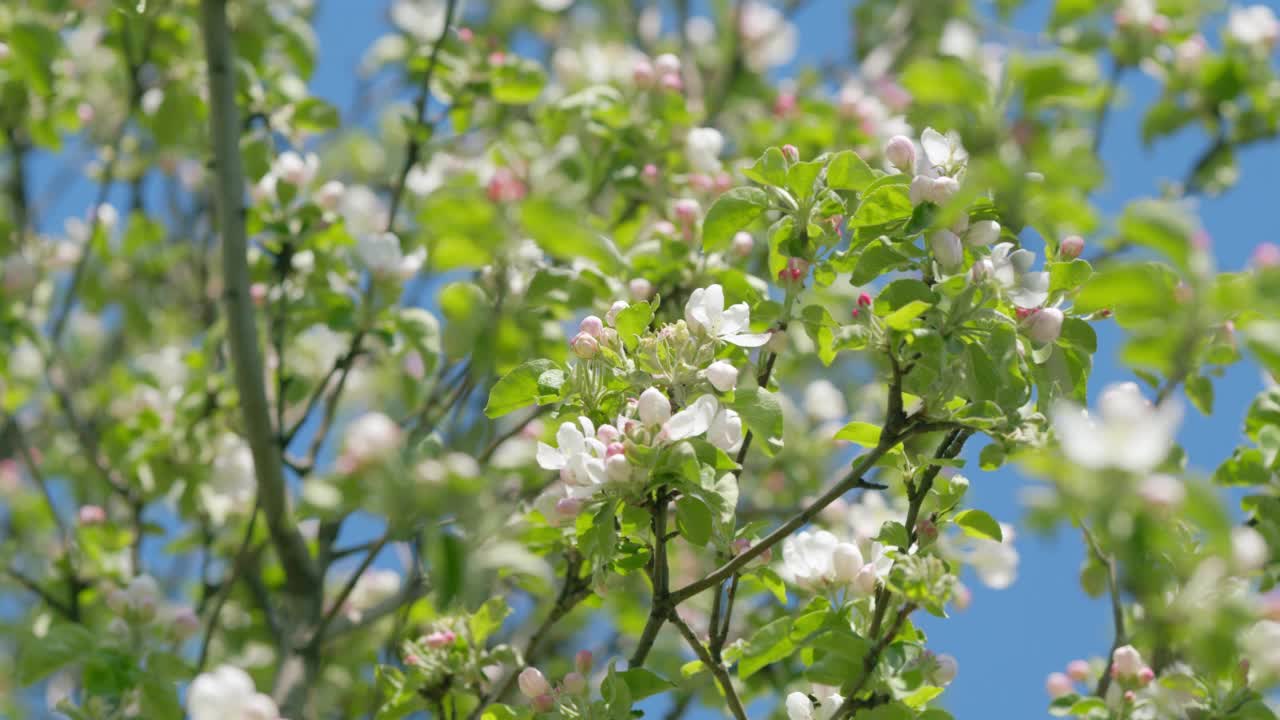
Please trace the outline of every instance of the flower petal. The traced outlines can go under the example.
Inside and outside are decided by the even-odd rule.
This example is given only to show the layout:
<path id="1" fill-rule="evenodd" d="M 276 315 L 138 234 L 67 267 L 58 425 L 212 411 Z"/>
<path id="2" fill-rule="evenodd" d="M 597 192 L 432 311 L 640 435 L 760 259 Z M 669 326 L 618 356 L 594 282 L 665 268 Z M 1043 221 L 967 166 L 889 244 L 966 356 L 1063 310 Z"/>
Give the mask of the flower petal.
<path id="1" fill-rule="evenodd" d="M 739 334 L 724 336 L 722 339 L 736 346 L 750 348 L 764 346 L 772 337 L 770 333 L 754 334 L 747 334 Z"/>
<path id="2" fill-rule="evenodd" d="M 730 335 L 737 334 L 749 328 L 749 306 L 745 303 L 738 303 L 726 309 L 723 315 L 723 319 L 719 329 L 718 335 Z"/>
<path id="3" fill-rule="evenodd" d="M 675 441 L 697 436 L 707 431 L 719 408 L 718 400 L 713 395 L 703 395 L 686 408 L 675 414 L 665 423 L 663 431 L 669 440 Z"/>
<path id="4" fill-rule="evenodd" d="M 558 470 L 564 467 L 566 463 L 564 455 L 560 451 L 542 442 L 538 442 L 537 446 L 536 459 L 539 466 L 545 469 L 552 470 Z"/>

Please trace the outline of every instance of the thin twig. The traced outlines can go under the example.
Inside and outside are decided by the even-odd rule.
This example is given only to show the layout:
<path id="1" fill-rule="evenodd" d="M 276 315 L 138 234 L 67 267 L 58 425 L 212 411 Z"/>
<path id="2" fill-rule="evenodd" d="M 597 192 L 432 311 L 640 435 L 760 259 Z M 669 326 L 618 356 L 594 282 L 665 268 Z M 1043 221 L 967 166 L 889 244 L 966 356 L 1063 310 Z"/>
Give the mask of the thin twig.
<path id="1" fill-rule="evenodd" d="M 706 648 L 688 625 L 673 609 L 669 614 L 669 620 L 680 632 L 686 642 L 699 658 L 706 668 L 712 673 L 720 687 L 731 712 L 737 720 L 747 720 L 747 716 L 740 700 L 732 684 L 732 680 L 723 664 L 714 660 Z"/>
<path id="2" fill-rule="evenodd" d="M 1091 551 L 1097 560 L 1106 566 L 1108 590 L 1111 604 L 1114 634 L 1111 650 L 1106 660 L 1106 664 L 1093 693 L 1099 697 L 1105 697 L 1111 682 L 1111 672 L 1115 650 L 1125 644 L 1127 636 L 1122 602 L 1118 581 L 1117 565 L 1114 557 L 1105 553 L 1087 526 L 1082 521 L 1080 525 L 1082 533 Z"/>
<path id="3" fill-rule="evenodd" d="M 314 631 L 312 642 L 313 647 L 322 640 L 329 625 L 341 611 L 342 607 L 359 582 L 363 574 L 371 565 L 377 556 L 390 539 L 391 535 L 389 531 L 383 534 L 373 545 L 365 556 L 361 563 L 351 575 L 338 594 L 329 610 L 324 616 Z"/>
<path id="4" fill-rule="evenodd" d="M 248 557 L 251 552 L 251 545 L 256 524 L 259 506 L 256 500 L 254 509 L 248 523 L 227 578 L 219 589 L 213 603 L 209 619 L 204 632 L 196 667 L 196 673 L 201 671 L 207 661 L 211 641 L 219 625 L 221 611 L 234 585 L 242 573 Z"/>

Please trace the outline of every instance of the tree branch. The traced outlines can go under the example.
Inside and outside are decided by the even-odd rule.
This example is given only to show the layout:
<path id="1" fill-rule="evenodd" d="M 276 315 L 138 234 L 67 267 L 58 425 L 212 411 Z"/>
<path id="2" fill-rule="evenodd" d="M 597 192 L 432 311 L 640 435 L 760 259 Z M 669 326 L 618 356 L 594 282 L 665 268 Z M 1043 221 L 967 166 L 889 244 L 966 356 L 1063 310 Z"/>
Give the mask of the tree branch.
<path id="1" fill-rule="evenodd" d="M 713 659 L 711 655 L 690 627 L 680 618 L 673 608 L 668 615 L 670 622 L 675 625 L 690 647 L 715 678 L 720 687 L 731 712 L 737 720 L 747 720 L 747 716 L 732 684 L 732 680 L 723 664 Z"/>
<path id="2" fill-rule="evenodd" d="M 1094 536 L 1085 524 L 1080 522 L 1081 530 L 1091 551 L 1097 560 L 1107 566 L 1107 580 L 1112 612 L 1114 639 L 1106 660 L 1106 664 L 1093 693 L 1099 697 L 1105 697 L 1111 682 L 1111 672 L 1115 651 L 1126 642 L 1126 632 L 1123 608 L 1118 584 L 1117 567 L 1114 557 L 1104 553 Z"/>
<path id="3" fill-rule="evenodd" d="M 326 629 L 340 611 L 343 605 L 355 588 L 364 572 L 368 569 L 378 554 L 391 538 L 389 530 L 381 536 L 368 551 L 361 563 L 352 574 L 336 597 L 332 606 L 316 627 L 311 643 L 313 647 L 318 645 L 322 640 Z"/>
<path id="4" fill-rule="evenodd" d="M 651 508 L 651 527 L 654 538 L 654 551 L 650 574 L 652 589 L 650 613 L 629 663 L 629 667 L 638 667 L 643 664 L 649 653 L 665 620 L 678 602 L 672 602 L 669 587 L 669 573 L 667 553 L 667 506 L 669 499 L 664 486 L 659 488 Z"/>
<path id="5" fill-rule="evenodd" d="M 258 331 L 249 287 L 244 197 L 245 184 L 239 149 L 240 121 L 233 70 L 234 58 L 226 11 L 227 0 L 202 0 L 202 25 L 210 89 L 210 125 L 215 157 L 217 210 L 223 245 L 224 303 L 233 370 L 248 441 L 252 451 L 259 496 L 273 542 L 285 571 L 287 583 L 294 595 L 305 596 L 318 590 L 321 583 L 300 532 L 290 518 L 282 461 L 266 395 Z"/>

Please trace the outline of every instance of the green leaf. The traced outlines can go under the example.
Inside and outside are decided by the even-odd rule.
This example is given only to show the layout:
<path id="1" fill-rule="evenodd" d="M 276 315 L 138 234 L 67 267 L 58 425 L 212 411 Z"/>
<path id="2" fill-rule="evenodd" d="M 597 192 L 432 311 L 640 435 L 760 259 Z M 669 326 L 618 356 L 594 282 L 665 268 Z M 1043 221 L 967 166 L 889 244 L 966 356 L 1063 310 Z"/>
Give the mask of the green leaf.
<path id="1" fill-rule="evenodd" d="M 686 494 L 681 496 L 676 502 L 676 514 L 677 524 L 681 534 L 693 545 L 697 547 L 703 547 L 710 541 L 713 529 L 713 516 L 709 507 L 702 499 L 695 496 Z"/>
<path id="2" fill-rule="evenodd" d="M 1047 268 L 1050 274 L 1050 292 L 1060 291 L 1071 292 L 1083 285 L 1093 273 L 1092 266 L 1085 260 L 1078 258 L 1069 262 L 1053 262 L 1047 263 Z"/>
<path id="3" fill-rule="evenodd" d="M 521 207 L 520 218 L 525 228 L 542 249 L 555 258 L 568 262 L 585 258 L 596 262 L 604 272 L 612 272 L 623 264 L 622 257 L 613 242 L 587 226 L 583 213 L 548 199 L 530 199 Z"/>
<path id="4" fill-rule="evenodd" d="M 22 685 L 30 685 L 44 678 L 68 664 L 82 660 L 92 652 L 95 645 L 95 635 L 82 625 L 66 623 L 55 625 L 41 638 L 32 637 L 26 642 L 16 664 L 18 682 Z"/>
<path id="5" fill-rule="evenodd" d="M 487 639 L 503 625 L 505 619 L 511 611 L 503 597 L 495 597 L 488 600 L 468 618 L 468 625 L 471 635 L 470 641 L 474 644 L 483 647 Z"/>
<path id="6" fill-rule="evenodd" d="M 913 300 L 884 318 L 886 326 L 894 330 L 903 331 L 913 326 L 915 320 L 932 306 L 928 302 L 920 300 Z"/>
<path id="7" fill-rule="evenodd" d="M 1142 199 L 1129 204 L 1117 222 L 1117 229 L 1124 241 L 1130 244 L 1150 248 L 1161 253 L 1174 262 L 1181 269 L 1188 271 L 1192 237 L 1196 230 L 1195 220 L 1183 204 L 1164 200 Z"/>
<path id="8" fill-rule="evenodd" d="M 833 155 L 828 165 L 826 178 L 827 186 L 833 189 L 855 191 L 860 192 L 876 179 L 875 173 L 861 157 L 852 151 L 846 150 Z"/>
<path id="9" fill-rule="evenodd" d="M 635 302 L 615 316 L 614 326 L 628 351 L 634 349 L 638 342 L 638 337 L 646 332 L 653 318 L 653 307 L 645 302 Z"/>
<path id="10" fill-rule="evenodd" d="M 616 674 L 625 683 L 630 692 L 632 703 L 662 692 L 675 687 L 674 683 L 645 668 L 644 667 L 629 669 Z"/>
<path id="11" fill-rule="evenodd" d="M 876 240 L 869 244 L 858 256 L 850 278 L 851 284 L 861 286 L 869 283 L 891 270 L 899 270 L 905 268 L 911 263 L 911 259 L 883 240 Z"/>
<path id="12" fill-rule="evenodd" d="M 527 59 L 505 62 L 494 74 L 492 80 L 492 92 L 494 100 L 501 104 L 520 105 L 528 104 L 536 100 L 546 83 L 546 76 L 538 63 Z"/>
<path id="13" fill-rule="evenodd" d="M 984 511 L 976 509 L 968 509 L 954 515 L 954 522 L 963 529 L 966 534 L 972 537 L 988 539 L 1003 542 L 1003 537 L 1001 527 L 997 521 Z"/>
<path id="14" fill-rule="evenodd" d="M 780 187 L 785 185 L 787 177 L 787 162 L 779 147 L 769 147 L 751 168 L 744 170 L 743 174 L 750 179 L 765 185 Z"/>
<path id="15" fill-rule="evenodd" d="M 178 697 L 177 685 L 174 681 L 161 674 L 147 672 L 142 674 L 139 687 L 140 693 L 141 715 L 145 717 L 164 718 L 178 718 L 183 717 L 183 709 Z"/>
<path id="16" fill-rule="evenodd" d="M 1274 376 L 1280 377 L 1280 322 L 1274 321 L 1251 322 L 1243 329 L 1247 347 L 1267 369 Z"/>
<path id="17" fill-rule="evenodd" d="M 295 127 L 301 130 L 317 133 L 327 132 L 336 129 L 341 123 L 339 111 L 333 105 L 318 97 L 308 97 L 295 104 L 292 119 Z"/>
<path id="18" fill-rule="evenodd" d="M 1167 318 L 1170 308 L 1175 306 L 1173 293 L 1177 278 L 1168 267 L 1157 263 L 1144 263 L 1125 266 L 1093 274 L 1080 290 L 1074 302 L 1076 312 L 1083 314 L 1109 308 L 1116 311 L 1118 320 L 1124 313 L 1140 318 Z"/>
<path id="19" fill-rule="evenodd" d="M 436 592 L 436 607 L 444 609 L 461 593 L 466 580 L 466 545 L 455 533 L 447 531 L 437 533 L 429 547 L 432 585 Z"/>
<path id="20" fill-rule="evenodd" d="M 1194 406 L 1203 414 L 1207 416 L 1212 414 L 1214 399 L 1214 388 L 1211 380 L 1204 376 L 1188 376 L 1185 382 L 1186 393 Z"/>
<path id="21" fill-rule="evenodd" d="M 773 454 L 768 440 L 781 437 L 783 432 L 783 415 L 781 406 L 774 394 L 762 388 L 745 388 L 737 390 L 731 407 L 741 415 L 748 429 L 763 440 L 759 447 L 769 455 Z"/>
<path id="22" fill-rule="evenodd" d="M 601 685 L 601 697 L 606 702 L 609 720 L 630 720 L 632 700 L 629 686 L 615 669 L 615 664 L 611 662 L 606 676 Z"/>
<path id="23" fill-rule="evenodd" d="M 786 185 L 788 190 L 799 200 L 806 201 L 814 194 L 815 181 L 825 165 L 821 162 L 815 161 L 796 162 L 788 169 Z"/>
<path id="24" fill-rule="evenodd" d="M 10 28 L 7 42 L 11 48 L 16 65 L 22 70 L 29 85 L 38 95 L 49 95 L 53 89 L 53 69 L 54 61 L 61 43 L 57 34 L 47 26 L 35 23 L 17 23 Z"/>
<path id="25" fill-rule="evenodd" d="M 876 226 L 905 220 L 911 217 L 914 209 L 909 196 L 909 190 L 905 185 L 896 184 L 878 188 L 864 197 L 849 222 L 849 227 L 856 228 Z"/>
<path id="26" fill-rule="evenodd" d="M 565 377 L 564 371 L 555 363 L 549 360 L 538 359 L 528 361 L 514 368 L 501 378 L 492 388 L 485 409 L 486 417 L 497 418 L 518 409 L 534 404 L 546 404 L 559 401 Z"/>
<path id="27" fill-rule="evenodd" d="M 702 242 L 704 250 L 708 252 L 720 251 L 730 246 L 734 235 L 749 225 L 762 215 L 769 207 L 769 196 L 763 189 L 752 187 L 738 187 L 730 190 L 719 196 L 709 209 L 703 223 Z"/>
<path id="28" fill-rule="evenodd" d="M 793 620 L 787 615 L 761 627 L 748 641 L 743 651 L 743 656 L 738 665 L 738 677 L 744 681 L 768 665 L 789 657 L 794 649 L 794 644 L 789 636 Z"/>
<path id="29" fill-rule="evenodd" d="M 490 303 L 484 290 L 472 283 L 459 281 L 448 284 L 439 291 L 438 300 L 441 312 L 446 321 L 443 337 L 443 345 L 447 358 L 458 359 L 474 353 L 490 321 Z"/>
<path id="30" fill-rule="evenodd" d="M 844 440 L 866 447 L 874 447 L 878 445 L 881 437 L 881 428 L 874 424 L 858 421 L 854 421 L 847 424 L 836 433 L 835 439 Z"/>

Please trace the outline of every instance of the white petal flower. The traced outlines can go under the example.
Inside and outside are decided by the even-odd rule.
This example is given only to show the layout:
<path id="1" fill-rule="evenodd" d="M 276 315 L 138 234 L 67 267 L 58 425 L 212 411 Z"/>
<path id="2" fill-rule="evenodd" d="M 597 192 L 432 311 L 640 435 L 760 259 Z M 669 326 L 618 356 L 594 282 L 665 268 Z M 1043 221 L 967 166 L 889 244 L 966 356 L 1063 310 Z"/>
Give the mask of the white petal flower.
<path id="1" fill-rule="evenodd" d="M 1246 46 L 1267 48 L 1274 44 L 1280 35 L 1280 22 L 1271 8 L 1260 3 L 1243 8 L 1233 7 L 1228 16 L 1226 31 L 1232 39 Z"/>
<path id="2" fill-rule="evenodd" d="M 1035 261 L 1035 254 L 1025 249 L 1014 249 L 1013 243 L 999 243 L 993 247 L 990 259 L 993 277 L 1005 290 L 1011 301 L 1020 307 L 1031 308 L 1040 306 L 1048 299 L 1050 278 L 1048 272 L 1029 272 Z"/>
<path id="3" fill-rule="evenodd" d="M 580 417 L 578 424 L 566 422 L 561 425 L 556 436 L 558 448 L 554 448 L 544 443 L 539 442 L 536 457 L 539 466 L 545 469 L 559 470 L 569 496 L 575 498 L 587 498 L 608 479 L 605 462 L 608 448 L 596 437 L 596 431 L 592 422 L 587 417 Z"/>
<path id="4" fill-rule="evenodd" d="M 715 284 L 694 290 L 685 308 L 686 321 L 692 330 L 704 332 L 714 338 L 742 347 L 758 347 L 768 342 L 770 335 L 766 333 L 754 334 L 749 332 L 749 308 L 746 303 L 741 303 L 725 308 L 725 299 L 722 286 Z"/>
<path id="5" fill-rule="evenodd" d="M 790 720 L 814 720 L 813 704 L 806 694 L 799 692 L 792 692 L 787 697 L 785 702 L 788 718 Z"/>
<path id="6" fill-rule="evenodd" d="M 825 379 L 820 379 L 811 383 L 805 388 L 803 406 L 806 413 L 814 420 L 820 422 L 836 422 L 844 419 L 849 411 L 843 394 L 833 383 Z"/>
<path id="7" fill-rule="evenodd" d="M 735 388 L 738 380 L 739 372 L 735 366 L 728 362 L 719 360 L 708 366 L 704 372 L 707 379 L 715 389 L 721 392 L 729 392 Z"/>
<path id="8" fill-rule="evenodd" d="M 729 453 L 735 452 L 741 447 L 744 440 L 743 424 L 740 415 L 734 410 L 727 408 L 721 408 L 712 420 L 707 432 L 707 439 L 713 445 Z"/>
<path id="9" fill-rule="evenodd" d="M 689 130 L 686 139 L 686 158 L 689 165 L 692 170 L 699 173 L 708 174 L 719 172 L 721 168 L 719 156 L 724 146 L 724 138 L 718 130 L 708 127 L 697 127 Z"/>
<path id="10" fill-rule="evenodd" d="M 783 542 L 782 557 L 783 561 L 779 573 L 788 583 L 807 590 L 814 590 L 835 580 L 834 553 L 839 542 L 833 534 L 824 530 L 813 531 L 802 531 Z"/>
<path id="11" fill-rule="evenodd" d="M 1001 523 L 1003 541 L 979 538 L 970 539 L 971 546 L 965 560 L 973 567 L 984 584 L 993 589 L 1004 589 L 1010 586 L 1016 578 L 1019 556 L 1013 545 L 1014 531 L 1012 527 Z"/>
<path id="12" fill-rule="evenodd" d="M 352 471 L 387 459 L 399 449 L 401 438 L 401 428 L 388 416 L 380 412 L 368 412 L 351 421 L 344 433 L 342 443 L 342 459 L 344 467 Z"/>
<path id="13" fill-rule="evenodd" d="M 953 130 L 944 135 L 930 127 L 925 129 L 921 137 L 921 144 L 931 169 L 939 171 L 944 175 L 953 175 L 966 166 L 969 156 L 962 144 L 959 134 Z"/>
<path id="14" fill-rule="evenodd" d="M 252 452 L 247 443 L 237 435 L 227 434 L 220 439 L 213 462 L 210 477 L 199 487 L 199 494 L 203 505 L 215 524 L 220 525 L 231 515 L 250 512 L 254 500 L 257 486 Z"/>
<path id="15" fill-rule="evenodd" d="M 778 10 L 763 2 L 751 1 L 739 6 L 739 28 L 742 39 L 742 46 L 747 65 L 755 72 L 763 72 L 791 61 L 796 53 L 798 42 L 798 29 Z"/>
<path id="16" fill-rule="evenodd" d="M 641 422 L 648 426 L 654 426 L 666 423 L 671 417 L 671 405 L 666 395 L 654 387 L 650 387 L 641 393 L 638 401 L 637 412 Z"/>
<path id="17" fill-rule="evenodd" d="M 399 239 L 394 233 L 385 232 L 367 234 L 359 236 L 356 247 L 357 255 L 367 270 L 375 275 L 384 276 L 398 275 L 402 269 L 404 258 Z"/>
<path id="18" fill-rule="evenodd" d="M 229 665 L 223 665 L 212 671 L 201 674 L 194 679 L 187 693 L 187 710 L 192 720 L 277 720 L 279 713 L 278 709 L 268 696 L 257 692 L 252 680 L 243 670 Z"/>
<path id="19" fill-rule="evenodd" d="M 447 6 L 445 0 L 395 0 L 391 7 L 391 20 L 401 30 L 421 41 L 436 41 L 445 28 Z"/>
<path id="20" fill-rule="evenodd" d="M 1114 468 L 1136 473 L 1148 473 L 1163 461 L 1173 446 L 1175 433 L 1182 416 L 1181 406 L 1169 400 L 1156 407 L 1147 401 L 1136 384 L 1126 382 L 1109 386 L 1099 398 L 1099 409 L 1096 416 L 1068 402 L 1061 402 L 1053 410 L 1052 417 L 1055 433 L 1064 452 L 1070 460 L 1091 469 Z"/>
<path id="21" fill-rule="evenodd" d="M 670 417 L 664 425 L 663 434 L 666 439 L 673 442 L 701 435 L 709 430 L 720 409 L 719 401 L 712 395 L 703 395 L 688 406 Z"/>

